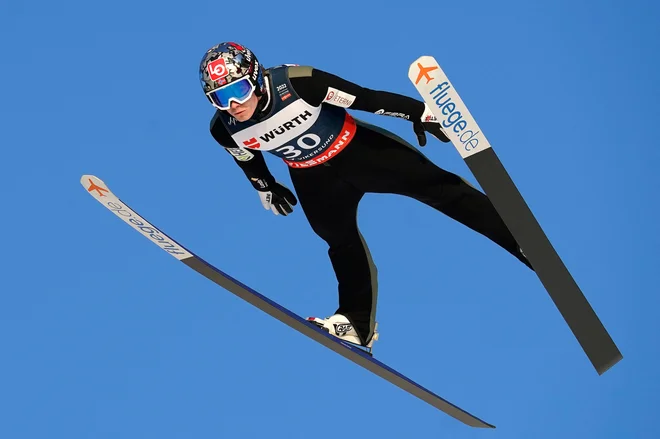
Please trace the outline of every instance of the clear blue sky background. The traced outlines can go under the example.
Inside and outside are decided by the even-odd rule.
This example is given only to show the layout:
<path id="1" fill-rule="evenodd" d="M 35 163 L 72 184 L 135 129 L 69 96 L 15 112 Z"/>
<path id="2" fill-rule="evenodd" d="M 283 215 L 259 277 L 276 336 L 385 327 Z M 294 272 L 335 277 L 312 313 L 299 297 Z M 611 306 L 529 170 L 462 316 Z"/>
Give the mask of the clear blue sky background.
<path id="1" fill-rule="evenodd" d="M 657 2 L 481 1 L 398 3 L 375 1 L 302 2 L 114 1 L 0 2 L 0 124 L 3 251 L 0 302 L 0 437 L 9 439 L 146 438 L 438 437 L 443 438 L 660 438 L 656 417 L 660 407 L 658 289 L 658 178 L 660 9 Z M 421 204 L 399 196 L 369 195 L 361 203 L 359 223 L 380 271 L 379 319 L 382 338 L 374 349 L 378 358 L 499 428 L 490 431 L 470 429 L 270 317 L 193 272 L 144 239 L 92 199 L 79 184 L 81 174 L 95 173 L 136 210 L 197 254 L 300 315 L 326 315 L 336 309 L 336 285 L 323 242 L 313 234 L 300 210 L 286 219 L 267 212 L 238 168 L 207 133 L 213 110 L 201 93 L 197 65 L 208 46 L 233 39 L 252 48 L 266 66 L 284 63 L 310 64 L 371 88 L 418 96 L 407 76 L 409 63 L 424 54 L 436 56 L 494 147 L 549 237 L 624 354 L 624 360 L 603 376 L 597 375 L 537 278 L 495 245 Z M 454 147 L 432 140 L 423 151 L 438 164 L 475 182 Z M 382 116 L 360 115 L 416 142 L 409 122 Z M 290 185 L 284 164 L 269 156 L 272 173 Z"/>

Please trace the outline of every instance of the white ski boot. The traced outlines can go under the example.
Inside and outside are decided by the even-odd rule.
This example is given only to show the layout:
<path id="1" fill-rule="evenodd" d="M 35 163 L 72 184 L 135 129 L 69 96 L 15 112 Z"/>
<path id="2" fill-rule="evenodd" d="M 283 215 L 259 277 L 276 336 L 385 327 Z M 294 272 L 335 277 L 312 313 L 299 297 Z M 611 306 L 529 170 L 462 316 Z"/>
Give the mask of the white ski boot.
<path id="1" fill-rule="evenodd" d="M 325 319 L 314 317 L 308 317 L 307 320 L 315 324 L 330 334 L 344 341 L 356 346 L 366 349 L 367 353 L 371 354 L 374 341 L 378 340 L 377 323 L 375 323 L 374 332 L 372 337 L 365 346 L 362 344 L 358 335 L 353 326 L 347 318 L 340 314 L 336 314 Z"/>

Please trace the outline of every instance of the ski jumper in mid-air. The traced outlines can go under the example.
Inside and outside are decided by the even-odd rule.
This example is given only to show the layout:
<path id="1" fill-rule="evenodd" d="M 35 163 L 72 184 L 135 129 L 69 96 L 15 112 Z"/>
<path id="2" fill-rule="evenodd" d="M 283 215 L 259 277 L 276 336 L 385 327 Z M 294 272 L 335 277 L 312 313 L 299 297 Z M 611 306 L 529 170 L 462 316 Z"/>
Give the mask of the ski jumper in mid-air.
<path id="1" fill-rule="evenodd" d="M 231 154 L 258 193 L 264 207 L 277 215 L 289 215 L 298 203 L 315 233 L 327 243 L 329 257 L 338 282 L 338 308 L 331 317 L 308 319 L 340 339 L 364 347 L 369 353 L 378 335 L 375 316 L 377 299 L 377 271 L 357 224 L 357 205 L 366 193 L 398 194 L 418 200 L 490 239 L 532 269 L 520 247 L 487 197 L 458 176 L 438 167 L 407 142 L 390 132 L 354 118 L 347 109 L 391 116 L 409 120 L 421 146 L 426 144 L 426 131 L 444 143 L 449 142 L 436 119 L 423 102 L 399 94 L 368 89 L 327 72 L 309 66 L 285 65 L 265 69 L 249 49 L 237 43 L 228 42 L 216 45 L 207 51 L 200 64 L 200 78 L 205 95 L 216 109 L 210 125 L 212 137 Z M 288 168 L 297 197 L 270 174 L 261 151 L 266 151 L 282 159 Z"/>

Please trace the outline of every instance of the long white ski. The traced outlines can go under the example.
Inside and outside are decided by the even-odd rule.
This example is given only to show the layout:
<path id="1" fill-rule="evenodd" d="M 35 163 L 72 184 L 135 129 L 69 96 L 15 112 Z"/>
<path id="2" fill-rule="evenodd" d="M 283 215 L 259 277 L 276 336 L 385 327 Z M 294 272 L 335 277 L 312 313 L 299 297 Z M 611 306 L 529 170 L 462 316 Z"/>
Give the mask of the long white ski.
<path id="1" fill-rule="evenodd" d="M 622 355 L 582 292 L 560 258 L 486 138 L 443 70 L 432 56 L 421 56 L 410 65 L 408 76 L 434 115 L 442 125 L 449 138 L 491 201 L 527 257 L 539 278 L 597 372 L 601 375 L 622 359 Z"/>
<path id="2" fill-rule="evenodd" d="M 134 229 L 172 256 L 208 279 L 294 329 L 413 395 L 461 422 L 469 426 L 483 428 L 496 428 L 480 419 L 449 402 L 376 359 L 361 349 L 340 341 L 306 320 L 257 292 L 203 260 L 164 233 L 137 213 L 110 191 L 105 183 L 93 175 L 83 175 L 80 181 L 85 190 L 104 206 Z"/>

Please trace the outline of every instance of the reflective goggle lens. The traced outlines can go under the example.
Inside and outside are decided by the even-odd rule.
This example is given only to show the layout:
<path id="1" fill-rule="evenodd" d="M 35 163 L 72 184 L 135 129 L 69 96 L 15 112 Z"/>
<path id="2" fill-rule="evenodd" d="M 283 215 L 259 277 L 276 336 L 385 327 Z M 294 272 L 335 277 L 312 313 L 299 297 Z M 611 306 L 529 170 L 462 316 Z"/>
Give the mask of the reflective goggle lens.
<path id="1" fill-rule="evenodd" d="M 247 77 L 227 85 L 206 94 L 214 106 L 215 106 L 222 110 L 226 110 L 230 108 L 230 103 L 232 100 L 240 104 L 246 102 L 251 96 L 254 90 L 254 87 Z"/>

